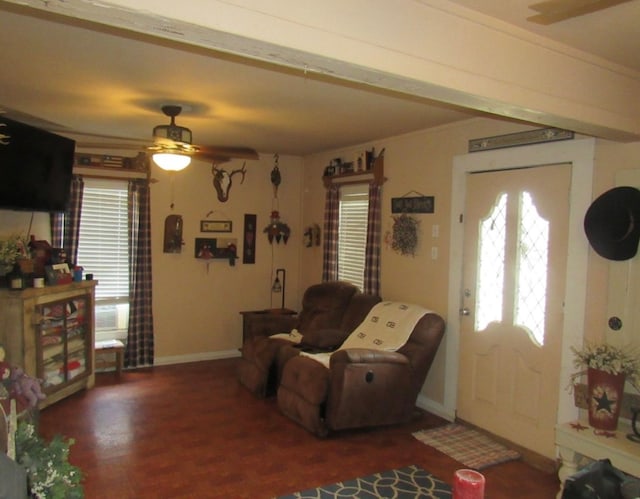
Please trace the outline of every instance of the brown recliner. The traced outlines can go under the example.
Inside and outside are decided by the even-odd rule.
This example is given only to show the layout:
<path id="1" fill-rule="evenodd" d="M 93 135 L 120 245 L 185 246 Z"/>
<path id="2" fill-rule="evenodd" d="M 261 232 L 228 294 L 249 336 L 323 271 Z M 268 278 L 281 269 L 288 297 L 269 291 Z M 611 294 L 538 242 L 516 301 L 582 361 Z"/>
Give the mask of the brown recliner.
<path id="1" fill-rule="evenodd" d="M 344 340 L 362 321 L 374 305 L 380 301 L 379 297 L 360 293 L 357 287 L 347 282 L 333 281 L 310 286 L 303 295 L 302 308 L 295 328 L 302 336 L 302 341 L 298 343 L 285 339 L 270 337 L 255 337 L 244 343 L 238 369 L 238 380 L 254 394 L 260 397 L 275 395 L 282 366 L 290 358 L 299 354 L 301 350 L 312 351 L 331 351 L 341 345 Z"/>
<path id="2" fill-rule="evenodd" d="M 437 313 L 427 313 L 416 324 L 407 342 L 395 352 L 366 349 L 354 349 L 338 350 L 331 355 L 329 368 L 313 359 L 303 356 L 297 356 L 288 360 L 283 369 L 277 395 L 278 406 L 282 413 L 317 435 L 323 437 L 333 430 L 387 425 L 406 422 L 412 415 L 417 397 L 425 380 L 444 333 L 446 323 Z"/>

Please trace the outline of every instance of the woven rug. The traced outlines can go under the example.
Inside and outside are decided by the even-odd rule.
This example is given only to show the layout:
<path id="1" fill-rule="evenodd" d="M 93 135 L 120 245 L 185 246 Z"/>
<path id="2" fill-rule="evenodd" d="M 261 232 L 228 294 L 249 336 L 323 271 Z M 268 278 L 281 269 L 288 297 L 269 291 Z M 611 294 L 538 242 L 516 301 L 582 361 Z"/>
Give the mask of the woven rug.
<path id="1" fill-rule="evenodd" d="M 460 462 L 466 467 L 477 470 L 481 470 L 490 466 L 521 458 L 520 454 L 494 441 L 487 436 L 466 426 L 454 423 L 445 426 L 427 430 L 420 430 L 412 435 L 422 442 L 433 447 Z"/>
<path id="2" fill-rule="evenodd" d="M 450 486 L 417 466 L 413 465 L 399 469 L 386 471 L 367 476 L 303 491 L 277 498 L 278 499 L 322 499 L 345 498 L 372 499 L 383 498 L 412 499 L 423 498 L 448 499 L 452 497 Z"/>

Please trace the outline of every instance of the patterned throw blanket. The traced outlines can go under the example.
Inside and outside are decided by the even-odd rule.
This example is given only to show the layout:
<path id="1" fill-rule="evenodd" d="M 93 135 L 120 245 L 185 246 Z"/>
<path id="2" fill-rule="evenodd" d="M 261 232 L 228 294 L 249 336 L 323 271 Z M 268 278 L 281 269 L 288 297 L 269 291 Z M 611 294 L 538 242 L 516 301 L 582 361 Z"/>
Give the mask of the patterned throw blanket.
<path id="1" fill-rule="evenodd" d="M 377 304 L 373 307 L 365 319 L 350 335 L 338 350 L 357 348 L 373 349 L 387 351 L 396 351 L 406 343 L 416 324 L 423 316 L 431 311 L 418 305 L 399 302 L 384 301 Z M 328 353 L 313 354 L 302 352 L 301 354 L 319 362 L 328 368 L 330 356 L 334 352 Z"/>

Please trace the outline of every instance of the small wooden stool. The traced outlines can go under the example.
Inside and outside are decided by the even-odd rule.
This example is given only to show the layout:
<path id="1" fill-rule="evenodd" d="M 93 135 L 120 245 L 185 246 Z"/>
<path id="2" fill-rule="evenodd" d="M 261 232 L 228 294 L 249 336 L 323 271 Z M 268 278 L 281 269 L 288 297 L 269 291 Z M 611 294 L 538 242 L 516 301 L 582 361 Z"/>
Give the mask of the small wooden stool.
<path id="1" fill-rule="evenodd" d="M 99 341 L 95 343 L 95 348 L 96 354 L 114 354 L 115 358 L 115 366 L 118 377 L 121 374 L 123 366 L 124 349 L 124 345 L 121 341 L 117 340 L 108 340 L 104 341 Z"/>

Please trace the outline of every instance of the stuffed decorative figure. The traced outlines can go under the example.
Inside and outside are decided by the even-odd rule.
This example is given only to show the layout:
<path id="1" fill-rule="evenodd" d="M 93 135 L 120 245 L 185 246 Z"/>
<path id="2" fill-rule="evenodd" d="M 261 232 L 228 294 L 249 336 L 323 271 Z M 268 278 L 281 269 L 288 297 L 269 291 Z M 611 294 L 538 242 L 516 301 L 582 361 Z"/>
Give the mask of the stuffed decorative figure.
<path id="1" fill-rule="evenodd" d="M 47 397 L 42 391 L 40 381 L 25 374 L 21 367 L 14 366 L 11 370 L 11 379 L 13 382 L 13 391 L 17 398 L 23 397 L 27 400 L 28 407 L 32 408 L 36 406 L 39 400 L 43 400 Z"/>

